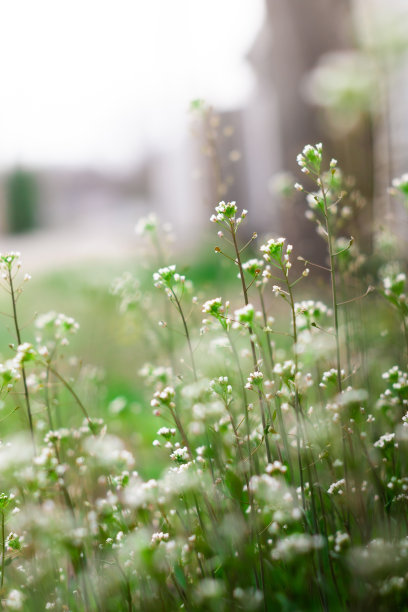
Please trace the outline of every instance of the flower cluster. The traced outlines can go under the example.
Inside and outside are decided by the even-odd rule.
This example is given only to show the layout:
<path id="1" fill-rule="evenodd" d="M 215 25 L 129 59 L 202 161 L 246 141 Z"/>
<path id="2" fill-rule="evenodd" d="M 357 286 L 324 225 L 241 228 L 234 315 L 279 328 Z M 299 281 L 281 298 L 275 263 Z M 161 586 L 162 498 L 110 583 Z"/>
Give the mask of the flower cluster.
<path id="1" fill-rule="evenodd" d="M 260 249 L 263 254 L 264 258 L 267 262 L 274 261 L 279 263 L 282 259 L 283 251 L 283 246 L 285 242 L 285 238 L 281 237 L 277 239 L 269 239 L 266 244 L 261 245 Z"/>
<path id="2" fill-rule="evenodd" d="M 257 278 L 262 274 L 264 265 L 264 261 L 259 259 L 253 258 L 244 263 L 243 263 L 242 267 L 244 271 L 248 272 L 251 277 L 256 278 Z"/>
<path id="3" fill-rule="evenodd" d="M 10 273 L 13 269 L 19 270 L 22 264 L 21 261 L 21 256 L 20 252 L 11 251 L 7 253 L 0 253 L 0 270 L 4 279 L 8 279 Z"/>
<path id="4" fill-rule="evenodd" d="M 252 304 L 248 304 L 243 307 L 234 311 L 234 315 L 235 319 L 239 324 L 247 326 L 251 326 L 253 323 L 255 315 L 255 311 Z"/>
<path id="5" fill-rule="evenodd" d="M 295 311 L 299 330 L 309 329 L 317 323 L 320 324 L 323 319 L 331 315 L 331 311 L 324 303 L 319 300 L 318 301 L 310 300 L 303 300 L 303 301 L 295 304 Z"/>
<path id="6" fill-rule="evenodd" d="M 310 145 L 306 145 L 301 153 L 297 157 L 297 162 L 301 169 L 305 174 L 311 173 L 315 175 L 319 175 L 321 166 L 322 158 L 322 152 L 323 148 L 321 143 L 319 143 L 314 146 Z"/>
<path id="7" fill-rule="evenodd" d="M 262 385 L 264 377 L 262 372 L 260 371 L 256 371 L 250 373 L 247 379 L 247 382 L 245 386 L 247 389 L 252 390 L 256 387 L 258 388 L 262 387 Z"/>
<path id="8" fill-rule="evenodd" d="M 176 272 L 176 265 L 173 264 L 169 266 L 161 268 L 156 272 L 153 275 L 154 284 L 156 288 L 171 288 L 175 284 L 183 284 L 185 281 L 185 276 L 181 275 Z"/>
<path id="9" fill-rule="evenodd" d="M 237 210 L 237 206 L 235 202 L 227 202 L 221 201 L 215 208 L 216 214 L 214 214 L 210 217 L 210 221 L 214 223 L 221 223 L 225 224 L 230 227 L 232 226 L 236 228 L 240 225 L 247 215 L 249 211 L 243 209 L 240 216 L 236 218 Z"/>
<path id="10" fill-rule="evenodd" d="M 175 406 L 174 400 L 175 396 L 175 391 L 173 387 L 166 386 L 163 390 L 156 391 L 151 402 L 151 406 L 155 408 L 161 406 L 167 406 L 171 408 Z"/>

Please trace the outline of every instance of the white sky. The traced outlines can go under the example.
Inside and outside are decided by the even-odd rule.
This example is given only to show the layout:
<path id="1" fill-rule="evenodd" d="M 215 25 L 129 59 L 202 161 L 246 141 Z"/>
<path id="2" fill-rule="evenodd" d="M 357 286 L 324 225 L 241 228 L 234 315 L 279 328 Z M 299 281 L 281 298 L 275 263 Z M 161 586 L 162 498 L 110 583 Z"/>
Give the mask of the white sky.
<path id="1" fill-rule="evenodd" d="M 187 110 L 192 99 L 200 97 L 225 108 L 239 106 L 251 92 L 252 76 L 243 59 L 261 24 L 263 16 L 263 0 L 4 0 L 0 5 L 0 168 L 17 162 L 38 165 L 55 164 L 107 166 L 120 167 L 140 158 L 147 149 L 167 147 L 180 137 L 187 122 Z"/>

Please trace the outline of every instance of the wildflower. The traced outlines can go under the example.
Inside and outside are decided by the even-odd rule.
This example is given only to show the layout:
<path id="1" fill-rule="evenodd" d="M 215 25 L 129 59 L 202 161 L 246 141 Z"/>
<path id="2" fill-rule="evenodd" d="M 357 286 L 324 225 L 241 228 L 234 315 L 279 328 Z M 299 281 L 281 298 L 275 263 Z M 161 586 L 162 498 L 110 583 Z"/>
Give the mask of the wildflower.
<path id="1" fill-rule="evenodd" d="M 16 551 L 21 549 L 22 543 L 22 538 L 19 536 L 14 532 L 10 532 L 6 539 L 5 544 L 6 549 L 9 550 L 14 550 Z"/>
<path id="2" fill-rule="evenodd" d="M 15 358 L 15 362 L 20 366 L 25 363 L 34 359 L 36 354 L 31 344 L 27 342 L 22 344 L 17 347 L 17 352 Z"/>
<path id="3" fill-rule="evenodd" d="M 176 429 L 174 428 L 162 427 L 157 431 L 157 435 L 162 436 L 167 440 L 168 440 L 176 434 Z"/>
<path id="4" fill-rule="evenodd" d="M 149 232 L 151 233 L 157 230 L 158 222 L 158 217 L 153 213 L 146 217 L 140 218 L 135 227 L 135 233 L 140 236 L 142 236 Z"/>
<path id="5" fill-rule="evenodd" d="M 235 310 L 234 314 L 237 321 L 242 324 L 251 325 L 253 322 L 255 313 L 254 308 L 252 304 L 248 304 L 241 308 L 242 309 Z"/>
<path id="6" fill-rule="evenodd" d="M 322 159 L 322 145 L 323 144 L 319 143 L 314 146 L 310 145 L 306 145 L 301 153 L 297 157 L 297 162 L 303 172 L 307 174 L 312 173 L 319 176 Z"/>
<path id="7" fill-rule="evenodd" d="M 169 534 L 164 532 L 156 532 L 152 534 L 151 539 L 152 544 L 159 544 L 162 542 L 167 542 L 169 539 Z"/>
<path id="8" fill-rule="evenodd" d="M 277 460 L 276 460 L 272 463 L 270 463 L 265 467 L 265 471 L 269 474 L 271 474 L 275 472 L 279 472 L 283 474 L 287 473 L 287 467 Z"/>
<path id="9" fill-rule="evenodd" d="M 259 371 L 255 371 L 255 372 L 250 373 L 247 379 L 247 382 L 245 386 L 248 389 L 252 390 L 254 386 L 259 387 L 263 386 L 262 385 L 263 379 L 263 373 Z"/>
<path id="10" fill-rule="evenodd" d="M 331 495 L 337 494 L 338 495 L 343 495 L 344 491 L 345 483 L 345 479 L 343 478 L 333 483 L 332 483 L 328 489 L 327 492 Z"/>
<path id="11" fill-rule="evenodd" d="M 333 385 L 337 384 L 338 373 L 337 369 L 333 368 L 330 369 L 330 370 L 323 372 L 322 378 L 322 382 L 318 385 L 322 388 L 326 388 L 329 383 Z M 342 379 L 345 375 L 345 371 L 341 369 L 340 375 L 341 373 L 341 377 Z"/>
<path id="12" fill-rule="evenodd" d="M 222 201 L 215 207 L 216 215 L 211 215 L 210 221 L 215 223 L 224 221 L 225 222 L 229 222 L 234 219 L 237 212 L 237 207 L 235 202 L 230 202 L 226 203 Z"/>
<path id="13" fill-rule="evenodd" d="M 335 552 L 339 553 L 343 551 L 345 549 L 349 547 L 350 543 L 350 537 L 348 533 L 337 531 L 335 535 L 334 544 L 334 548 Z"/>
<path id="14" fill-rule="evenodd" d="M 300 555 L 306 555 L 317 549 L 324 547 L 324 540 L 322 536 L 318 535 L 312 535 L 299 533 L 295 533 L 278 541 L 276 546 L 272 554 L 272 558 L 277 560 L 290 561 L 295 559 Z"/>
<path id="15" fill-rule="evenodd" d="M 406 275 L 403 273 L 397 273 L 387 276 L 383 280 L 384 292 L 387 297 L 391 297 L 393 295 L 399 297 L 405 288 L 406 279 Z"/>
<path id="16" fill-rule="evenodd" d="M 20 252 L 11 251 L 5 254 L 0 253 L 0 270 L 3 274 L 7 278 L 13 267 L 16 266 L 18 270 L 21 266 Z"/>
<path id="17" fill-rule="evenodd" d="M 285 240 L 285 238 L 281 237 L 277 239 L 272 239 L 268 240 L 265 244 L 261 245 L 260 249 L 264 254 L 264 259 L 269 262 L 269 261 L 274 260 L 279 263 L 282 259 L 283 247 Z"/>
<path id="18" fill-rule="evenodd" d="M 264 261 L 263 260 L 255 259 L 256 258 L 247 261 L 247 262 L 243 263 L 242 268 L 250 274 L 254 278 L 260 275 L 262 271 L 262 269 L 264 265 Z"/>
<path id="19" fill-rule="evenodd" d="M 388 448 L 392 446 L 398 446 L 398 445 L 395 441 L 395 433 L 386 433 L 381 436 L 374 444 L 374 448 L 384 449 Z"/>
<path id="20" fill-rule="evenodd" d="M 60 329 L 56 337 L 61 337 L 62 334 L 67 332 L 71 333 L 75 333 L 79 328 L 79 324 L 72 318 L 61 313 L 56 316 L 55 322 L 55 326 Z"/>
<path id="21" fill-rule="evenodd" d="M 24 597 L 22 592 L 16 589 L 12 589 L 8 594 L 5 600 L 6 608 L 12 610 L 19 610 L 23 609 Z"/>
<path id="22" fill-rule="evenodd" d="M 217 379 L 210 380 L 210 387 L 213 392 L 221 397 L 225 401 L 223 402 L 228 402 L 231 397 L 232 393 L 232 387 L 229 383 L 229 379 L 225 376 L 222 376 Z"/>
<path id="23" fill-rule="evenodd" d="M 222 303 L 222 297 L 217 297 L 219 298 L 214 298 L 206 301 L 203 305 L 202 310 L 203 313 L 210 314 L 213 316 L 218 318 L 219 315 L 224 313 L 225 309 Z"/>
<path id="24" fill-rule="evenodd" d="M 10 359 L 12 360 L 7 360 L 4 364 L 0 364 L 0 376 L 1 386 L 9 390 L 13 388 L 14 384 L 21 378 L 20 369 L 20 363 L 15 359 Z"/>
<path id="25" fill-rule="evenodd" d="M 185 447 L 178 448 L 174 450 L 170 457 L 172 460 L 178 463 L 182 463 L 182 464 L 187 462 L 189 457 L 189 453 L 187 447 L 183 446 Z"/>
<path id="26" fill-rule="evenodd" d="M 162 390 L 156 391 L 151 402 L 151 407 L 155 408 L 161 405 L 167 406 L 171 408 L 175 407 L 174 401 L 175 395 L 175 391 L 173 387 L 167 386 Z"/>
<path id="27" fill-rule="evenodd" d="M 154 286 L 157 288 L 161 288 L 169 290 L 173 288 L 174 285 L 184 285 L 186 281 L 185 276 L 181 275 L 176 272 L 176 267 L 174 264 L 169 266 L 161 268 L 153 274 Z"/>
<path id="28" fill-rule="evenodd" d="M 293 380 L 296 370 L 296 366 L 294 360 L 286 360 L 283 364 L 279 362 L 275 364 L 273 371 L 277 375 L 282 377 L 285 380 Z"/>

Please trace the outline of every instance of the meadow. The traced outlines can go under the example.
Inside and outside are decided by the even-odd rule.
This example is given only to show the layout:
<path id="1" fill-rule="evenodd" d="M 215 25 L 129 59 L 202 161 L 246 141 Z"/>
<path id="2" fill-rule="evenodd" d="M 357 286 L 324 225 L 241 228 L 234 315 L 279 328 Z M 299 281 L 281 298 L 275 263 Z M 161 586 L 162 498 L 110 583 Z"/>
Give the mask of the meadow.
<path id="1" fill-rule="evenodd" d="M 2 439 L 0 447 L 1 576 L 0 595 L 4 610 L 129 611 L 323 610 L 408 609 L 408 446 L 408 304 L 404 258 L 389 229 L 375 235 L 370 254 L 361 251 L 350 229 L 362 202 L 336 163 L 319 144 L 306 146 L 298 156 L 299 180 L 292 188 L 305 197 L 295 214 L 306 217 L 327 251 L 323 261 L 310 261 L 282 236 L 250 234 L 246 228 L 248 210 L 234 202 L 219 202 L 209 220 L 214 242 L 207 253 L 172 258 L 167 229 L 154 215 L 139 221 L 136 229 L 147 250 L 120 272 L 115 264 L 31 279 L 18 253 L 2 253 L 1 406 Z M 391 195 L 403 204 L 408 198 L 408 175 L 394 180 Z"/>

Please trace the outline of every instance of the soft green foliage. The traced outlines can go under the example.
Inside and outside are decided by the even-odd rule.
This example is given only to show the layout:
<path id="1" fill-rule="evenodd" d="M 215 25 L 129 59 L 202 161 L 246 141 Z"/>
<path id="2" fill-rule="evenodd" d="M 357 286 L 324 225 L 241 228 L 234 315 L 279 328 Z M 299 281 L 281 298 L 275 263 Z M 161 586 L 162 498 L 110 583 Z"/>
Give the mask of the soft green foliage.
<path id="1" fill-rule="evenodd" d="M 309 216 L 327 245 L 327 262 L 319 263 L 307 261 L 282 237 L 267 236 L 257 245 L 255 233 L 247 243 L 240 238 L 247 211 L 238 214 L 237 204 L 220 202 L 210 220 L 222 228 L 215 256 L 228 263 L 238 280 L 212 287 L 213 295 L 206 295 L 188 279 L 198 274 L 168 260 L 165 229 L 154 216 L 140 222 L 136 230 L 148 240 L 155 271 L 148 274 L 123 273 L 112 283 L 110 299 L 116 302 L 115 326 L 104 318 L 112 371 L 119 366 L 123 352 L 138 389 L 139 411 L 131 411 L 128 384 L 113 378 L 106 394 L 102 372 L 71 355 L 85 329 L 72 317 L 55 310 L 36 316 L 32 333 L 20 324 L 21 299 L 25 282 L 18 253 L 0 255 L 0 265 L 14 340 L 4 351 L 0 368 L 2 419 L 10 434 L 0 445 L 1 597 L 5 609 L 38 610 L 284 610 L 406 609 L 408 564 L 407 502 L 408 498 L 408 457 L 407 290 L 401 260 L 380 268 L 376 293 L 361 273 L 363 259 L 351 237 L 343 234 L 345 220 L 360 203 L 348 193 L 335 159 L 325 168 L 323 146 L 307 146 L 297 160 L 312 184 L 310 191 L 297 183 L 295 189 L 306 194 Z M 149 358 L 136 376 L 139 352 Z M 313 276 L 322 284 L 322 295 L 317 297 Z M 155 439 L 151 436 L 152 420 L 157 422 Z"/>

